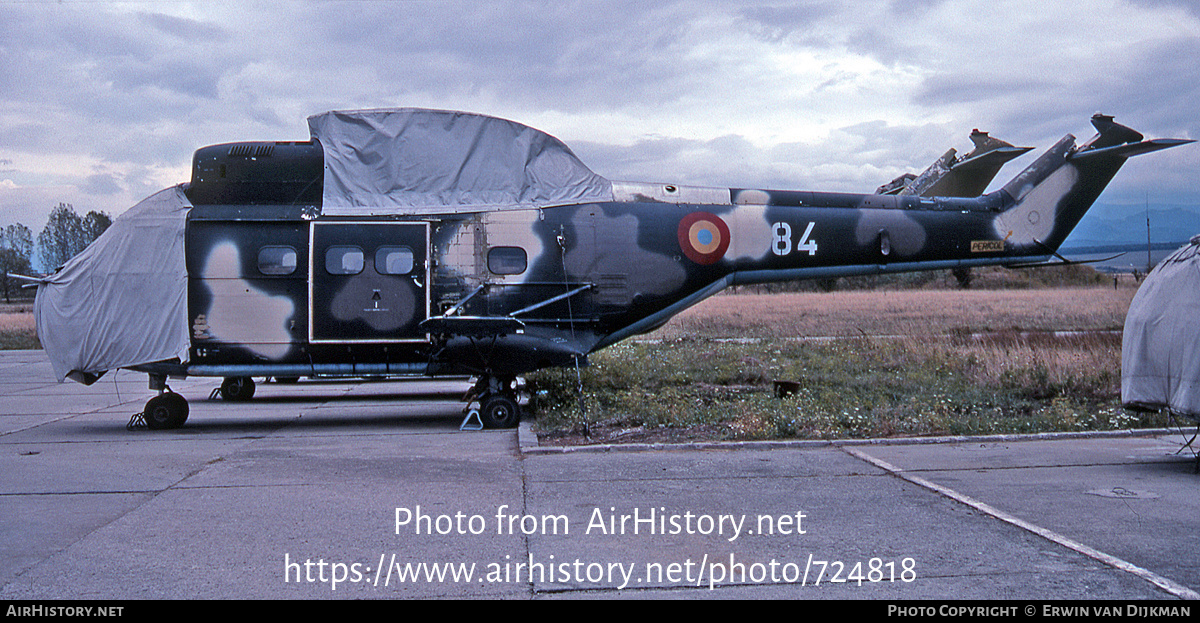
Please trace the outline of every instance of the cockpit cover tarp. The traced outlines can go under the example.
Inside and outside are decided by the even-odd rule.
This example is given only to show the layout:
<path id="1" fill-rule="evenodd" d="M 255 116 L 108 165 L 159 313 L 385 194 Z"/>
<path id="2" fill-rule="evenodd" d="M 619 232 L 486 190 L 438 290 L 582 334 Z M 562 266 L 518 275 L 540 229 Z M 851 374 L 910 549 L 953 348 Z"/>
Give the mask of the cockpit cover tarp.
<path id="1" fill-rule="evenodd" d="M 102 235 L 39 286 L 35 306 L 38 335 L 60 381 L 68 377 L 88 384 L 107 370 L 172 359 L 188 361 L 187 279 L 184 250 L 185 217 L 191 206 L 181 187 L 177 186 L 157 192 L 120 215 Z"/>
<path id="2" fill-rule="evenodd" d="M 326 214 L 368 214 L 430 212 L 460 212 L 613 200 L 611 183 L 588 168 L 561 141 L 541 131 L 504 119 L 468 113 L 417 109 L 389 109 L 322 113 L 308 118 L 311 134 L 323 147 L 325 164 L 322 211 Z"/>
<path id="3" fill-rule="evenodd" d="M 1122 351 L 1122 402 L 1127 405 L 1156 408 L 1167 408 L 1176 413 L 1200 420 L 1200 289 L 1200 236 L 1195 236 L 1189 243 L 1164 260 L 1149 274 L 1132 301 L 1124 327 Z"/>

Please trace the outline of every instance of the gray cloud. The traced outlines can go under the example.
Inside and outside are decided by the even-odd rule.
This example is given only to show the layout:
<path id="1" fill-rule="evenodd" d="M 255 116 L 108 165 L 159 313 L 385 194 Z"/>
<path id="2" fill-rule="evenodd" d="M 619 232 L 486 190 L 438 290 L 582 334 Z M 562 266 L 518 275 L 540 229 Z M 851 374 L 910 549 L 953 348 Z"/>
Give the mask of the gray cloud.
<path id="1" fill-rule="evenodd" d="M 687 35 L 692 16 L 678 6 L 611 5 L 471 3 L 361 4 L 362 13 L 348 14 L 334 3 L 308 7 L 325 46 L 314 46 L 303 52 L 317 76 L 332 71 L 335 63 L 356 73 L 370 75 L 400 94 L 417 92 L 452 97 L 490 95 L 521 106 L 557 110 L 599 110 L 639 103 L 667 103 L 686 93 L 695 68 L 682 61 L 690 42 Z M 377 26 L 364 29 L 364 22 Z"/>
<path id="2" fill-rule="evenodd" d="M 140 22 L 153 28 L 160 33 L 171 36 L 182 42 L 189 42 L 200 41 L 206 44 L 213 44 L 227 42 L 230 38 L 228 31 L 222 27 L 192 19 L 175 17 L 162 14 L 141 12 L 137 14 L 137 18 Z"/>
<path id="3" fill-rule="evenodd" d="M 1185 10 L 1195 16 L 1200 17 L 1200 6 L 1193 0 L 1126 0 L 1132 4 L 1158 8 L 1159 7 L 1173 7 Z"/>
<path id="4" fill-rule="evenodd" d="M 111 195 L 119 193 L 123 190 L 116 182 L 111 175 L 105 174 L 96 174 L 87 177 L 84 184 L 80 188 L 81 191 L 90 195 Z"/>
<path id="5" fill-rule="evenodd" d="M 932 106 L 941 106 L 965 104 L 987 104 L 998 100 L 1041 98 L 1060 96 L 1065 94 L 1054 92 L 1059 86 L 1033 76 L 1028 78 L 973 76 L 950 72 L 938 74 L 925 79 L 913 98 L 917 103 Z"/>
<path id="6" fill-rule="evenodd" d="M 755 6 L 742 8 L 738 13 L 751 25 L 753 33 L 769 41 L 780 42 L 799 33 L 806 39 L 814 33 L 825 20 L 837 14 L 839 10 L 840 3 L 827 0 L 813 0 L 806 2 L 798 2 L 782 6 L 776 5 Z"/>

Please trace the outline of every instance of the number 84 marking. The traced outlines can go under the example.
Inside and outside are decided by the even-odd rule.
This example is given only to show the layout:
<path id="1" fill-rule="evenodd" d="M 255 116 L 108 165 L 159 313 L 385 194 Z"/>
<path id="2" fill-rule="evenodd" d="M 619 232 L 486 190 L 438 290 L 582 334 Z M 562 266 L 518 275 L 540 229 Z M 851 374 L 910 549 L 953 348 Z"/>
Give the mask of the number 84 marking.
<path id="1" fill-rule="evenodd" d="M 792 240 L 792 232 L 790 224 L 783 222 L 777 222 L 772 225 L 773 236 L 772 251 L 775 255 L 783 256 L 789 254 L 793 251 Z M 818 249 L 817 242 L 810 237 L 816 222 L 809 222 L 799 241 L 795 246 L 795 251 L 807 251 L 810 256 L 815 255 Z"/>

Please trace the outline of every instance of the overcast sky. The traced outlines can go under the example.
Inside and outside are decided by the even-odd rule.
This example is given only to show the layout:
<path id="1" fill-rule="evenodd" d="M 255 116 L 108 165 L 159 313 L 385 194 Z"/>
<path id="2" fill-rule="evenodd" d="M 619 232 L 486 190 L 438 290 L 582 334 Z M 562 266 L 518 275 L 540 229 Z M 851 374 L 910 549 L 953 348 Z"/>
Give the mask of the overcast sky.
<path id="1" fill-rule="evenodd" d="M 307 116 L 329 110 L 411 106 L 470 111 L 505 117 L 546 131 L 567 143 L 594 171 L 610 179 L 724 186 L 869 192 L 905 171 L 919 172 L 951 146 L 967 152 L 972 127 L 1040 152 L 1068 132 L 1083 140 L 1093 135 L 1089 116 L 1100 110 L 1151 137 L 1200 138 L 1200 4 L 1191 0 L 1046 0 L 725 2 L 720 0 L 568 2 L 327 1 L 323 2 L 0 2 L 0 226 L 21 221 L 37 233 L 57 203 L 116 214 L 161 188 L 189 180 L 191 153 L 203 145 L 242 140 L 307 140 Z M 1133 159 L 1100 199 L 1103 203 L 1200 205 L 1200 146 L 1188 146 Z M 1002 171 L 997 182 L 1005 181 L 1036 156 L 1028 154 Z"/>

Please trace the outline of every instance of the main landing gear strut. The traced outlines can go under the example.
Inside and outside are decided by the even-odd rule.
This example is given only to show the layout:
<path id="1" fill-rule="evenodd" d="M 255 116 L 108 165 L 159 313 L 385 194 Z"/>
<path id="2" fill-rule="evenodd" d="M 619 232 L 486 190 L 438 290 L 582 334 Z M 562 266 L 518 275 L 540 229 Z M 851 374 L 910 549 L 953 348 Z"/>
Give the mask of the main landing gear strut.
<path id="1" fill-rule="evenodd" d="M 486 375 L 481 377 L 465 398 L 468 405 L 476 399 L 479 403 L 478 415 L 484 428 L 513 428 L 519 423 L 522 416 L 517 394 L 515 378 L 509 377 L 498 377 Z"/>
<path id="2" fill-rule="evenodd" d="M 251 377 L 226 377 L 220 387 L 219 394 L 225 401 L 239 402 L 249 401 L 253 397 L 256 387 L 255 383 Z"/>

